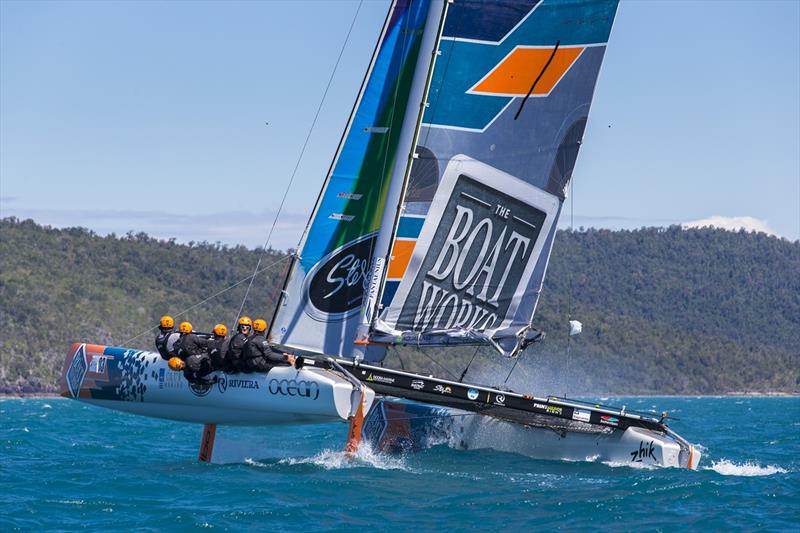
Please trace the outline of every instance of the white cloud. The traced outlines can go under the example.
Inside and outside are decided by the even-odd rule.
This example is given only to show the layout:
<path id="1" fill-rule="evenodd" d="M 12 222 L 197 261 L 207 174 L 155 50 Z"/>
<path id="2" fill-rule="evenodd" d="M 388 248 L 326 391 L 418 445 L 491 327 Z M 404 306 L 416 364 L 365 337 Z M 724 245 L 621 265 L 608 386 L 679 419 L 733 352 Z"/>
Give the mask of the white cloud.
<path id="1" fill-rule="evenodd" d="M 767 221 L 748 216 L 732 217 L 727 217 L 716 215 L 702 219 L 686 222 L 680 225 L 685 229 L 694 228 L 712 227 L 732 231 L 738 231 L 742 229 L 751 232 L 759 232 L 774 236 L 780 236 L 768 225 Z"/>

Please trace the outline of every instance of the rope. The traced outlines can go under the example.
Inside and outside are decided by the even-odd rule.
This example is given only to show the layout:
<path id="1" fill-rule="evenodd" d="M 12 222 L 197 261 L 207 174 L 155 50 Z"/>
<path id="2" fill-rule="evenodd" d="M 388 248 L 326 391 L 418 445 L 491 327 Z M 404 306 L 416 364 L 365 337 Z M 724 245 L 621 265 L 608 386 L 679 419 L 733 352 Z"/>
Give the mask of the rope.
<path id="1" fill-rule="evenodd" d="M 234 324 L 238 321 L 250 292 L 255 275 L 259 268 L 264 256 L 265 255 L 278 219 L 281 213 L 290 190 L 316 124 L 344 52 L 348 43 L 358 15 L 364 0 L 360 0 L 338 55 L 319 104 L 292 172 L 288 183 L 264 244 L 252 277 L 246 291 L 241 305 L 233 322 Z"/>

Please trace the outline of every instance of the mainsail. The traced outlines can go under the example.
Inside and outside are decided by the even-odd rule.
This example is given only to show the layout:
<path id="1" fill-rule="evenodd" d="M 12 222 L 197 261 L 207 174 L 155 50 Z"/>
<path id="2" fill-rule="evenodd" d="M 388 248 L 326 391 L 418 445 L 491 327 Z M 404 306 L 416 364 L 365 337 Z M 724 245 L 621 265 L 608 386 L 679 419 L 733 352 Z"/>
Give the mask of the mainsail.
<path id="1" fill-rule="evenodd" d="M 531 327 L 559 217 L 586 124 L 594 88 L 617 7 L 617 0 L 397 0 L 391 7 L 362 90 L 291 270 L 271 331 L 271 340 L 296 351 L 379 360 L 388 344 L 446 345 L 451 344 L 490 344 L 506 355 L 514 355 L 538 335 Z"/>
<path id="2" fill-rule="evenodd" d="M 447 13 L 423 123 L 397 229 L 381 302 L 382 309 L 371 338 L 382 342 L 433 345 L 488 342 L 507 355 L 515 354 L 537 335 L 530 325 L 539 296 L 560 213 L 585 127 L 594 88 L 617 7 L 617 0 L 505 0 L 498 2 L 455 0 Z"/>

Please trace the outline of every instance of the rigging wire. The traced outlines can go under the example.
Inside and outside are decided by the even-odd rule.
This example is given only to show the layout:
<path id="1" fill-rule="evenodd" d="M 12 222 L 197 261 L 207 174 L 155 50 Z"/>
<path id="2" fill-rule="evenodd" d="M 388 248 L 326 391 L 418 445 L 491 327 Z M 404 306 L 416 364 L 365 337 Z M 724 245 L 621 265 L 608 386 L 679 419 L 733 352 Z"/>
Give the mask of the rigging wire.
<path id="1" fill-rule="evenodd" d="M 507 384 L 507 383 L 518 364 L 521 359 L 521 358 L 524 353 L 524 351 L 522 351 L 515 359 L 514 363 L 507 376 L 505 380 L 504 381 L 504 385 Z"/>
<path id="2" fill-rule="evenodd" d="M 455 379 L 458 379 L 456 375 L 451 371 L 447 368 L 434 359 L 428 354 L 423 350 L 417 347 L 415 347 L 416 350 L 442 369 Z"/>
<path id="3" fill-rule="evenodd" d="M 174 313 L 174 316 L 181 316 L 228 291 L 242 284 L 255 276 L 272 268 L 292 257 L 288 255 L 271 263 L 255 273 L 240 280 L 217 292 L 203 300 L 177 313 Z M 123 346 L 141 337 L 146 334 L 158 329 L 158 326 L 154 326 L 140 333 L 124 342 Z"/>
<path id="4" fill-rule="evenodd" d="M 469 362 L 466 366 L 459 379 L 460 384 L 464 379 L 479 350 L 481 346 L 477 346 L 475 351 L 472 357 Z"/>
<path id="5" fill-rule="evenodd" d="M 320 101 L 296 162 L 288 183 L 264 244 L 256 266 L 252 275 L 241 304 L 233 323 L 235 324 L 241 315 L 245 305 L 254 280 L 272 237 L 276 224 L 284 206 L 285 202 L 294 180 L 315 127 L 344 52 L 348 43 L 358 15 L 363 4 L 363 0 L 360 0 L 340 50 Z"/>

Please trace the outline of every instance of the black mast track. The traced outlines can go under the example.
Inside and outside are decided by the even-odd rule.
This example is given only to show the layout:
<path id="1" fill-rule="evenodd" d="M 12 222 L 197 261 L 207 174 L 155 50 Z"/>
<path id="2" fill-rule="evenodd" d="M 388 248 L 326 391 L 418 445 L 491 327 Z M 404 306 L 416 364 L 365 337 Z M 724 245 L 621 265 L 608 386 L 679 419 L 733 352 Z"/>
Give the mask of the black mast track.
<path id="1" fill-rule="evenodd" d="M 336 359 L 337 363 L 348 370 L 357 378 L 380 394 L 469 411 L 529 426 L 552 429 L 558 432 L 567 431 L 586 433 L 609 433 L 616 429 L 624 430 L 631 426 L 664 433 L 667 428 L 655 413 L 632 411 L 604 405 L 557 397 L 537 397 L 480 385 L 471 385 L 424 375 L 357 363 L 348 359 Z M 305 363 L 318 367 L 331 368 L 330 362 L 314 360 Z"/>

